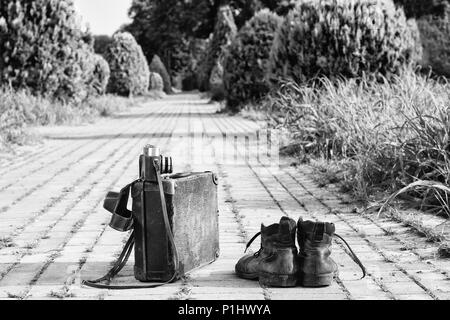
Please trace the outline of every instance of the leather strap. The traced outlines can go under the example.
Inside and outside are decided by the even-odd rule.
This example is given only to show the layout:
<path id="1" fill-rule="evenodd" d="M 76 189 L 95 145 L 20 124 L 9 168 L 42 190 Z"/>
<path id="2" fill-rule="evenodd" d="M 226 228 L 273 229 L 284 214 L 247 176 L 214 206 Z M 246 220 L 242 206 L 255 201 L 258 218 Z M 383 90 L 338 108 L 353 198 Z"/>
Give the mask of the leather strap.
<path id="1" fill-rule="evenodd" d="M 133 219 L 132 212 L 129 210 L 127 208 L 130 192 L 132 185 L 136 182 L 133 182 L 122 189 L 119 194 L 118 200 L 116 201 L 116 205 L 112 213 L 112 217 L 109 226 L 114 229 L 121 232 L 125 232 L 131 230 L 133 227 Z"/>
<path id="2" fill-rule="evenodd" d="M 180 274 L 180 269 L 179 256 L 177 248 L 172 231 L 170 225 L 167 209 L 165 197 L 163 189 L 162 180 L 157 160 L 154 160 L 153 165 L 156 172 L 157 179 L 159 187 L 160 195 L 160 199 L 162 206 L 163 216 L 165 224 L 167 235 L 172 246 L 173 254 L 173 259 L 174 267 L 175 271 L 172 277 L 167 283 L 170 283 L 177 279 L 178 276 L 184 276 L 184 274 Z"/>
<path id="3" fill-rule="evenodd" d="M 173 258 L 175 271 L 170 280 L 160 284 L 137 286 L 139 285 L 123 286 L 118 286 L 106 284 L 101 284 L 101 282 L 110 282 L 123 268 L 127 263 L 135 242 L 134 231 L 131 234 L 120 256 L 110 271 L 104 276 L 98 279 L 89 281 L 85 280 L 82 281 L 82 285 L 100 289 L 111 289 L 115 290 L 136 289 L 143 289 L 156 288 L 171 283 L 184 274 L 180 274 L 180 265 L 178 252 L 170 225 L 167 209 L 158 162 L 154 159 L 153 166 L 155 170 L 158 183 L 162 208 L 166 231 L 174 253 Z M 132 217 L 132 213 L 127 208 L 127 204 L 130 190 L 134 182 L 133 182 L 121 190 L 118 202 L 114 211 L 110 226 L 119 231 L 129 226 L 128 230 L 132 228 L 132 222 L 126 225 L 128 214 Z"/>
<path id="4" fill-rule="evenodd" d="M 104 276 L 98 279 L 94 280 L 83 280 L 81 284 L 91 287 L 101 289 L 131 289 L 130 287 L 124 286 L 115 286 L 103 284 L 99 282 L 110 282 L 123 268 L 128 260 L 134 245 L 135 238 L 134 237 L 134 231 L 133 231 L 122 252 L 118 259 L 110 271 Z"/>

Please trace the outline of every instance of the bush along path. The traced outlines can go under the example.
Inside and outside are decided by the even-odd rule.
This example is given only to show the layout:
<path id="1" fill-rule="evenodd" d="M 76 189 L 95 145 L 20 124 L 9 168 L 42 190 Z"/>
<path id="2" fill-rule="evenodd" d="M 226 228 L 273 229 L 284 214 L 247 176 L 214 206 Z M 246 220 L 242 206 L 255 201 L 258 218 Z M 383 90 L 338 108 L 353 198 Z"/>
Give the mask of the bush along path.
<path id="1" fill-rule="evenodd" d="M 356 213 L 352 205 L 334 190 L 321 188 L 314 182 L 311 168 L 307 166 L 291 167 L 287 159 L 278 159 L 274 150 L 276 145 L 269 146 L 264 139 L 267 135 L 256 123 L 239 117 L 216 113 L 218 106 L 207 102 L 194 93 L 167 96 L 164 100 L 146 102 L 108 119 L 102 119 L 94 125 L 75 127 L 46 127 L 38 130 L 46 139 L 37 151 L 20 152 L 14 164 L 7 162 L 0 167 L 2 175 L 0 182 L 0 299 L 292 299 L 450 299 L 450 260 L 438 255 L 440 244 L 430 241 L 402 223 L 383 217 L 377 220 L 376 215 Z M 119 189 L 137 176 L 138 156 L 146 143 L 161 145 L 163 153 L 173 155 L 176 171 L 216 171 L 220 177 L 219 198 L 221 256 L 215 263 L 194 272 L 180 281 L 155 289 L 115 291 L 80 287 L 81 279 L 95 278 L 106 273 L 121 251 L 127 236 L 108 227 L 110 215 L 101 207 L 106 191 Z M 338 241 L 333 242 L 333 256 L 341 271 L 332 286 L 324 288 L 261 288 L 258 282 L 239 279 L 234 274 L 234 265 L 243 254 L 246 242 L 260 229 L 261 223 L 267 225 L 278 222 L 282 216 L 335 222 L 337 232 L 345 238 L 366 266 L 369 276 L 360 281 L 361 274 L 348 252 Z M 113 283 L 118 284 L 136 284 L 133 274 L 133 257 Z M 254 243 L 251 249 L 256 251 L 260 244 Z"/>

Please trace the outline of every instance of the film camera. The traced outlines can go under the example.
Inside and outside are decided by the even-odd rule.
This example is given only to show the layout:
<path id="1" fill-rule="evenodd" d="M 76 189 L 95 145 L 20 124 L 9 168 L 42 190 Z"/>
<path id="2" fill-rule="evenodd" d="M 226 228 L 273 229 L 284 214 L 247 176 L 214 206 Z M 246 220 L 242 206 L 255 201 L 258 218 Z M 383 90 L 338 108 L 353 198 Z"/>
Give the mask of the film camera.
<path id="1" fill-rule="evenodd" d="M 162 285 L 140 286 L 114 286 L 101 283 L 110 281 L 125 265 L 134 247 L 135 262 L 134 269 L 135 278 L 142 282 L 157 282 L 163 284 L 173 282 L 192 270 L 215 261 L 219 255 L 218 204 L 217 194 L 218 178 L 213 172 L 173 174 L 173 165 L 171 157 L 162 156 L 159 147 L 147 145 L 139 159 L 139 179 L 126 186 L 119 192 L 109 192 L 104 202 L 104 208 L 112 214 L 110 227 L 121 232 L 131 231 L 131 235 L 114 267 L 102 278 L 91 281 L 82 281 L 85 285 L 98 288 L 120 289 L 145 288 L 150 288 Z M 127 209 L 130 195 L 132 199 L 132 210 Z"/>

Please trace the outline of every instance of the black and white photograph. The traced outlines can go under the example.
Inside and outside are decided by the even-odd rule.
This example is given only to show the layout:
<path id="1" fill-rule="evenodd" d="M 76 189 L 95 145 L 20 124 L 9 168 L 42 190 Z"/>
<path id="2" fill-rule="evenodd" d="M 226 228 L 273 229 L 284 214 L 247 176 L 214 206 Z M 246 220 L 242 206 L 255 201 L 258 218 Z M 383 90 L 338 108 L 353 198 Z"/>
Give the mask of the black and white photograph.
<path id="1" fill-rule="evenodd" d="M 277 312 L 272 302 L 351 300 L 450 300 L 450 0 L 0 0 L 0 301 L 25 301 L 172 301 L 177 307 L 167 304 L 166 311 L 186 319 L 219 319 L 236 316 L 273 317 Z"/>

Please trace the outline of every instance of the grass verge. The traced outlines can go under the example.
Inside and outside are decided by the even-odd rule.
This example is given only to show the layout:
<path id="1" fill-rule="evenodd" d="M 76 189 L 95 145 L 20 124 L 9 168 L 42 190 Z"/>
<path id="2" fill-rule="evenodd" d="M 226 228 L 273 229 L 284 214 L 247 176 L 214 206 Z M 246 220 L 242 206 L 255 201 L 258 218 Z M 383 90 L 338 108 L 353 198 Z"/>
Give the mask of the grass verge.
<path id="1" fill-rule="evenodd" d="M 132 105 L 133 99 L 125 98 L 112 95 L 107 95 L 91 98 L 81 104 L 73 104 L 56 101 L 40 96 L 35 96 L 24 90 L 17 91 L 7 88 L 0 88 L 0 149 L 13 145 L 22 145 L 29 141 L 29 136 L 26 128 L 30 126 L 68 124 L 76 124 L 86 122 L 92 122 L 99 117 L 106 117 L 125 109 Z"/>
<path id="2" fill-rule="evenodd" d="M 299 86 L 294 83 L 287 83 L 277 92 L 269 97 L 265 103 L 265 110 L 272 115 L 270 120 L 273 127 L 286 128 L 291 132 L 291 138 L 303 160 L 310 161 L 316 171 L 318 179 L 322 184 L 336 183 L 345 191 L 352 193 L 356 199 L 369 203 L 379 196 L 399 192 L 395 195 L 409 202 L 413 207 L 438 214 L 450 215 L 449 202 L 450 164 L 450 84 L 444 81 L 418 75 L 411 70 L 393 80 L 375 83 L 364 79 L 343 80 L 335 82 L 323 78 L 317 84 L 309 86 Z"/>

